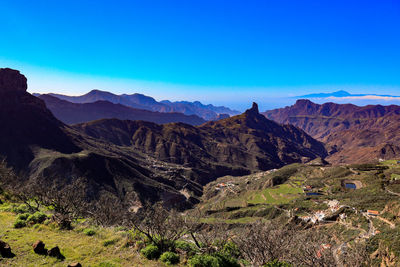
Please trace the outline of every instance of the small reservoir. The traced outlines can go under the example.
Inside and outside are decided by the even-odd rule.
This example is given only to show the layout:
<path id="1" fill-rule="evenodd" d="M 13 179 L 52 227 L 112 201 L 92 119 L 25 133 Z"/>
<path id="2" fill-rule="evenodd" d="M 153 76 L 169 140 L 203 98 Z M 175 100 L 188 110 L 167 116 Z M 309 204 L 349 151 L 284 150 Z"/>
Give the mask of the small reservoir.
<path id="1" fill-rule="evenodd" d="M 323 194 L 316 192 L 309 192 L 305 194 L 308 196 L 318 195 L 317 196 L 322 195 Z"/>
<path id="2" fill-rule="evenodd" d="M 345 183 L 345 188 L 350 189 L 357 189 L 357 186 L 353 183 Z"/>

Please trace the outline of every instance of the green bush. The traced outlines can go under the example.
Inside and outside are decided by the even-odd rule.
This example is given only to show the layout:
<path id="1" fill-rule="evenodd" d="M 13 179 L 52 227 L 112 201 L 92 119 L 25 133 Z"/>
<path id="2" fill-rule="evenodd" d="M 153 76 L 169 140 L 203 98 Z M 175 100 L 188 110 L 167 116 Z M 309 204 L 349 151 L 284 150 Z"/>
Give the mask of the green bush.
<path id="1" fill-rule="evenodd" d="M 17 219 L 14 223 L 14 228 L 22 228 L 26 226 L 26 222 L 25 220 L 21 220 Z"/>
<path id="2" fill-rule="evenodd" d="M 223 254 L 238 258 L 240 256 L 240 252 L 239 249 L 235 243 L 231 242 L 228 242 L 224 244 L 221 251 Z"/>
<path id="3" fill-rule="evenodd" d="M 212 255 L 218 259 L 218 266 L 223 267 L 240 267 L 240 265 L 237 260 L 232 255 L 224 253 L 216 253 Z"/>
<path id="4" fill-rule="evenodd" d="M 92 236 L 96 234 L 96 231 L 92 229 L 85 229 L 84 228 L 83 233 L 88 236 Z"/>
<path id="5" fill-rule="evenodd" d="M 180 260 L 179 255 L 173 252 L 166 252 L 161 255 L 160 260 L 161 261 L 167 264 L 175 264 L 179 263 Z"/>
<path id="6" fill-rule="evenodd" d="M 159 258 L 161 253 L 158 247 L 154 245 L 149 245 L 147 246 L 141 250 L 141 252 L 146 258 L 151 260 Z"/>
<path id="7" fill-rule="evenodd" d="M 20 214 L 17 216 L 17 220 L 25 220 L 23 221 L 27 220 L 27 218 L 31 215 L 28 213 L 22 213 L 24 214 Z"/>
<path id="8" fill-rule="evenodd" d="M 26 204 L 22 204 L 17 206 L 12 207 L 11 211 L 18 214 L 27 213 L 29 212 L 29 208 Z"/>
<path id="9" fill-rule="evenodd" d="M 210 255 L 195 255 L 195 256 L 189 259 L 188 263 L 190 267 L 220 267 L 219 260 L 218 258 Z"/>
<path id="10" fill-rule="evenodd" d="M 47 219 L 47 215 L 41 212 L 35 212 L 35 213 L 31 215 L 27 218 L 27 222 L 31 222 L 35 224 L 38 223 L 42 223 Z"/>

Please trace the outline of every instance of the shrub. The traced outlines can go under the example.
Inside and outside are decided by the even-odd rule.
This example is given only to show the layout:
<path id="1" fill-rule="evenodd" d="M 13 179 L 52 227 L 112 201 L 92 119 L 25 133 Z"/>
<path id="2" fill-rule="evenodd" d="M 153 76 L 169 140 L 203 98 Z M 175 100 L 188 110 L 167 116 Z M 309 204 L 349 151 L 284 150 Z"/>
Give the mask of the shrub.
<path id="1" fill-rule="evenodd" d="M 14 206 L 11 211 L 18 214 L 27 213 L 29 212 L 29 208 L 26 204 L 22 204 L 18 206 Z"/>
<path id="2" fill-rule="evenodd" d="M 31 215 L 28 213 L 22 213 L 24 214 L 20 214 L 17 216 L 17 220 L 25 220 L 23 221 L 27 220 L 27 218 Z"/>
<path id="3" fill-rule="evenodd" d="M 17 219 L 14 223 L 14 228 L 22 228 L 26 226 L 26 222 L 25 220 L 21 220 Z"/>
<path id="4" fill-rule="evenodd" d="M 141 252 L 146 258 L 151 260 L 154 259 L 158 259 L 160 256 L 160 251 L 158 247 L 154 245 L 149 245 L 147 246 L 141 250 Z"/>
<path id="5" fill-rule="evenodd" d="M 223 267 L 240 267 L 240 265 L 237 260 L 231 255 L 224 253 L 216 253 L 212 255 L 218 259 L 218 266 Z"/>
<path id="6" fill-rule="evenodd" d="M 31 215 L 27 218 L 27 222 L 31 222 L 35 224 L 38 223 L 42 223 L 47 219 L 47 215 L 41 212 L 35 212 L 35 213 Z"/>
<path id="7" fill-rule="evenodd" d="M 223 254 L 238 258 L 240 256 L 240 252 L 239 249 L 235 243 L 231 242 L 228 242 L 224 244 L 221 251 Z"/>
<path id="8" fill-rule="evenodd" d="M 92 229 L 85 229 L 84 228 L 83 233 L 88 236 L 92 236 L 96 234 L 96 231 Z"/>
<path id="9" fill-rule="evenodd" d="M 190 258 L 188 262 L 189 266 L 194 267 L 220 267 L 219 261 L 218 258 L 210 255 L 206 255 L 195 255 L 194 257 Z"/>
<path id="10" fill-rule="evenodd" d="M 161 261 L 167 264 L 175 264 L 179 263 L 180 260 L 179 255 L 173 252 L 166 252 L 162 254 L 160 258 Z"/>

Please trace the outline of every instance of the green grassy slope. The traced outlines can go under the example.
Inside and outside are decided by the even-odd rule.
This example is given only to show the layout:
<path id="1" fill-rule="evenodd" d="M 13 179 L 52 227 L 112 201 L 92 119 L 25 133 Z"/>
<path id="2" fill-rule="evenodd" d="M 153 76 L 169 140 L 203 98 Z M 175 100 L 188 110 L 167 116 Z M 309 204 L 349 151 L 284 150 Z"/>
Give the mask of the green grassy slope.
<path id="1" fill-rule="evenodd" d="M 145 259 L 136 251 L 131 247 L 126 247 L 127 237 L 125 231 L 118 231 L 118 228 L 97 228 L 95 236 L 87 236 L 83 231 L 84 225 L 77 226 L 74 230 L 60 230 L 52 224 L 47 225 L 43 224 L 16 229 L 13 226 L 16 216 L 14 213 L 4 211 L 5 205 L 2 205 L 3 211 L 0 211 L 0 239 L 8 243 L 16 257 L 8 259 L 0 257 L 0 266 L 66 266 L 71 263 L 78 262 L 85 266 L 156 266 L 162 266 L 162 263 L 153 262 Z M 66 258 L 62 261 L 52 257 L 35 254 L 32 248 L 32 244 L 37 240 L 41 240 L 46 244 L 46 248 L 50 249 L 55 246 L 59 246 L 61 252 Z"/>

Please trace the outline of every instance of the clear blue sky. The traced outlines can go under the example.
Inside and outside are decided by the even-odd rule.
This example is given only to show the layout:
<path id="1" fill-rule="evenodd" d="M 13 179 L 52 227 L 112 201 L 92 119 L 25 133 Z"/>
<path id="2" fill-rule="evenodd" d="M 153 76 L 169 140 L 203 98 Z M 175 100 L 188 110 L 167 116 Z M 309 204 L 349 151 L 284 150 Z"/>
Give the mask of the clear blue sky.
<path id="1" fill-rule="evenodd" d="M 94 88 L 128 93 L 139 92 L 150 94 L 158 99 L 197 99 L 211 103 L 241 103 L 252 99 L 267 102 L 269 96 L 282 96 L 345 89 L 355 93 L 367 92 L 400 95 L 400 1 L 339 0 L 331 1 L 305 0 L 291 1 L 287 0 L 199 1 L 192 0 L 171 1 L 72 1 L 34 1 L 2 0 L 0 6 L 0 60 L 1 66 L 17 67 L 29 77 L 31 91 L 56 91 L 73 94 L 83 93 Z"/>

